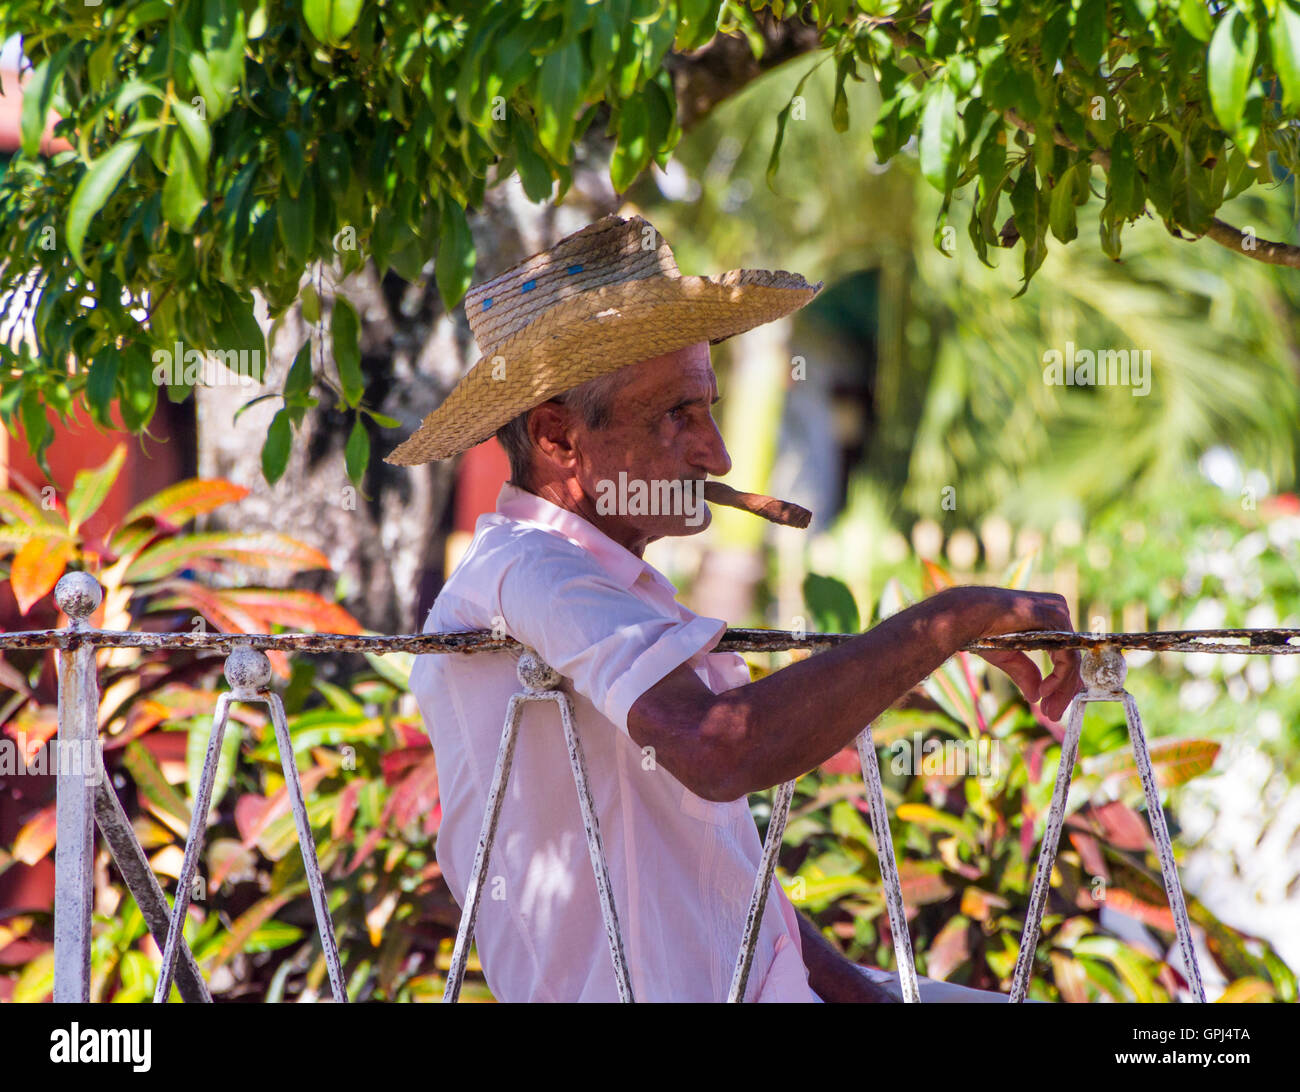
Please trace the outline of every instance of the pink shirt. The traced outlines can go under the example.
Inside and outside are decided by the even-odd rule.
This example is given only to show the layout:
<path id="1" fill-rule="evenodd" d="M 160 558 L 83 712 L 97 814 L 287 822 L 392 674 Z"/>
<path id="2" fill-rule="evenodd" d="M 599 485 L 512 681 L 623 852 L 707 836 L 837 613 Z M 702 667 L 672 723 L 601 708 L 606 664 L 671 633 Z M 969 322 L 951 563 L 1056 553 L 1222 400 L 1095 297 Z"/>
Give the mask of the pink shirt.
<path id="1" fill-rule="evenodd" d="M 760 839 L 745 798 L 720 804 L 698 797 L 657 764 L 627 734 L 627 712 L 640 695 L 686 661 L 715 693 L 750 682 L 748 667 L 740 654 L 710 652 L 727 627 L 723 620 L 698 616 L 675 601 L 676 589 L 662 574 L 579 516 L 507 483 L 493 513 L 479 517 L 471 544 L 435 601 L 424 626 L 425 633 L 498 628 L 538 653 L 564 677 L 582 742 L 636 1001 L 725 1001 L 761 851 Z M 485 878 L 475 938 L 489 988 L 502 1001 L 615 1001 L 618 994 L 557 707 L 526 703 L 497 836 Z M 463 903 L 509 697 L 521 688 L 510 652 L 418 656 L 410 679 L 437 757 L 443 817 L 437 840 L 437 859 L 456 901 Z M 774 879 L 745 1000 L 818 1002 L 807 981 L 794 908 Z"/>

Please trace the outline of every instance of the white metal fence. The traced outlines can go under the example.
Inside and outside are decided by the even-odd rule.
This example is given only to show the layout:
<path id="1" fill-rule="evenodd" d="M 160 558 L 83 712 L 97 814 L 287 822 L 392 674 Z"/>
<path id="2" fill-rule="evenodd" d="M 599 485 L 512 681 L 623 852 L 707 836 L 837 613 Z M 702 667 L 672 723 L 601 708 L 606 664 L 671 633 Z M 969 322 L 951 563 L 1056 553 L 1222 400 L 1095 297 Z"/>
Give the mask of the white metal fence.
<path id="1" fill-rule="evenodd" d="M 54 943 L 56 1003 L 89 1000 L 94 826 L 98 827 L 164 958 L 153 1000 L 166 1001 L 173 979 L 185 1001 L 211 1001 L 210 993 L 182 934 L 231 703 L 260 702 L 269 707 L 335 1001 L 348 1000 L 336 940 L 281 698 L 270 688 L 271 668 L 265 651 L 457 653 L 516 651 L 521 690 L 508 701 L 499 751 L 443 998 L 457 1001 L 473 936 L 483 879 L 489 862 L 524 707 L 528 703 L 555 702 L 561 715 L 620 999 L 634 1001 L 615 902 L 569 695 L 561 687 L 561 677 L 528 648 L 485 632 L 364 637 L 329 634 L 134 633 L 91 629 L 87 621 L 101 602 L 101 586 L 87 573 L 68 573 L 60 579 L 54 594 L 70 622 L 66 629 L 0 634 L 0 649 L 59 649 L 58 748 L 97 755 L 99 697 L 94 658 L 96 648 L 211 649 L 226 652 L 225 674 L 231 688 L 218 699 L 173 908 L 169 907 L 98 757 L 93 777 L 61 766 L 57 774 Z M 987 639 L 969 648 L 1082 649 L 1084 688 L 1071 704 L 1052 798 L 1009 1000 L 1025 1000 L 1079 743 L 1085 703 L 1113 700 L 1123 706 L 1188 982 L 1196 1000 L 1205 1000 L 1188 915 L 1140 716 L 1125 683 L 1124 649 L 1273 655 L 1300 653 L 1300 629 L 1191 631 L 1131 634 L 1022 633 Z M 918 1002 L 920 995 L 871 727 L 865 726 L 857 742 L 905 1002 Z M 728 1001 L 743 999 L 795 784 L 792 780 L 777 787 L 762 856 L 738 948 Z M 732 629 L 716 647 L 735 651 L 822 650 L 856 635 Z"/>

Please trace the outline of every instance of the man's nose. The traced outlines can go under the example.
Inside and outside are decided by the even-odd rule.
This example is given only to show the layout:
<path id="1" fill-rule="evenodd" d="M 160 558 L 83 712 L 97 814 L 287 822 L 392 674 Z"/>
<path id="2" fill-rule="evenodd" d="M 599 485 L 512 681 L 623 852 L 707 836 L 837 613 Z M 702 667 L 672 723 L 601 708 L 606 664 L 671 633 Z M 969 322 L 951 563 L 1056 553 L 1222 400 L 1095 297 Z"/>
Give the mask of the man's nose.
<path id="1" fill-rule="evenodd" d="M 693 462 L 715 477 L 724 477 L 731 470 L 732 462 L 715 421 L 710 414 L 705 424 L 701 427 Z"/>

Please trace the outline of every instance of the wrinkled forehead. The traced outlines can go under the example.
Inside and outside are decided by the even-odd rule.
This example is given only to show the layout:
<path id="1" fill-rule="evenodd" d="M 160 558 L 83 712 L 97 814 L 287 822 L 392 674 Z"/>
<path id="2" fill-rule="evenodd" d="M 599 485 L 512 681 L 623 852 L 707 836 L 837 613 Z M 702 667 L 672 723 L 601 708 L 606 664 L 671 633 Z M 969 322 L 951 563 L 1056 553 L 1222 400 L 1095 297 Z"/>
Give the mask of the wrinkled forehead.
<path id="1" fill-rule="evenodd" d="M 631 402 L 668 398 L 702 398 L 709 402 L 717 393 L 717 379 L 711 364 L 708 342 L 702 342 L 644 362 L 630 370 L 628 381 L 620 390 L 620 395 Z"/>

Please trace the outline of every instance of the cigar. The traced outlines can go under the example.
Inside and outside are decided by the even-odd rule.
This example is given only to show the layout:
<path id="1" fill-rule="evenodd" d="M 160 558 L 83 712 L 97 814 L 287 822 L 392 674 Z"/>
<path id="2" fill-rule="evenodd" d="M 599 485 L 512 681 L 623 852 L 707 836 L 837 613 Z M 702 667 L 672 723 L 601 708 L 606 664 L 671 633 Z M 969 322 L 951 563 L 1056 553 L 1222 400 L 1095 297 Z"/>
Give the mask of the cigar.
<path id="1" fill-rule="evenodd" d="M 706 481 L 703 488 L 704 499 L 710 503 L 723 505 L 746 511 L 778 524 L 800 528 L 808 527 L 812 514 L 809 510 L 795 504 L 764 495 L 738 491 L 723 483 L 716 481 Z"/>

